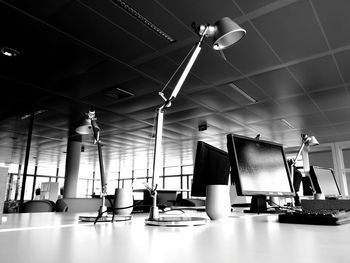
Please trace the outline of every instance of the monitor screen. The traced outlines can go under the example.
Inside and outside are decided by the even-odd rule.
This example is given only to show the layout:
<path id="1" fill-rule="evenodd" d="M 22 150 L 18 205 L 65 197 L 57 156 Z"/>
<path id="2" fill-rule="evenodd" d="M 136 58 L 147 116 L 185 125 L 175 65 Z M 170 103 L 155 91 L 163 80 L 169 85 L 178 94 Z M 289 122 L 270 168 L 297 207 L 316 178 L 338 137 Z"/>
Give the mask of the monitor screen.
<path id="1" fill-rule="evenodd" d="M 215 184 L 228 185 L 229 180 L 230 168 L 230 164 L 227 152 L 217 148 L 202 141 L 198 141 L 197 145 L 192 184 L 191 195 L 197 197 L 206 197 L 206 186 L 209 184 Z"/>
<path id="2" fill-rule="evenodd" d="M 227 134 L 227 143 L 231 168 L 231 176 L 236 185 L 238 195 L 256 196 L 265 197 L 265 201 L 267 196 L 294 196 L 294 190 L 291 182 L 289 169 L 282 144 L 260 140 L 232 134 Z M 258 203 L 253 205 L 261 205 L 257 202 L 264 202 L 264 200 L 251 200 Z"/>
<path id="3" fill-rule="evenodd" d="M 317 193 L 322 193 L 327 197 L 336 197 L 341 195 L 341 193 L 335 178 L 333 169 L 329 168 L 325 168 L 316 166 L 310 166 L 310 175 L 314 189 Z"/>

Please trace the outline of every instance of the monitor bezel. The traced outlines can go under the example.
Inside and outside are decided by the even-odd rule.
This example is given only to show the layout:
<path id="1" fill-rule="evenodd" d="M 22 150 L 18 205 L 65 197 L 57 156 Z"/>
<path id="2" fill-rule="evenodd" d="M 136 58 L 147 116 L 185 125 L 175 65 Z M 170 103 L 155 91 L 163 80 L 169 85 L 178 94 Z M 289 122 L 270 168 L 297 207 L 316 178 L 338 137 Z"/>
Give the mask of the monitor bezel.
<path id="1" fill-rule="evenodd" d="M 236 184 L 237 194 L 241 196 L 267 196 L 288 197 L 294 197 L 295 193 L 290 174 L 290 170 L 284 150 L 283 145 L 278 143 L 249 137 L 235 134 L 227 134 L 227 145 L 229 156 L 230 163 L 231 167 L 231 180 Z M 239 172 L 239 167 L 237 155 L 236 148 L 234 141 L 235 138 L 252 142 L 268 144 L 279 148 L 282 156 L 285 167 L 287 178 L 289 184 L 290 190 L 289 192 L 275 191 L 263 191 L 253 190 L 255 191 L 248 190 L 244 190 L 240 179 Z"/>
<path id="2" fill-rule="evenodd" d="M 326 197 L 338 197 L 342 196 L 338 183 L 335 177 L 334 169 L 330 168 L 329 168 L 313 165 L 310 166 L 310 171 L 309 173 L 314 191 L 317 193 L 322 193 L 322 190 L 321 187 L 318 182 L 317 175 L 315 169 L 322 169 L 331 171 L 331 172 L 333 179 L 338 191 L 338 195 L 334 194 L 326 195 L 328 194 L 324 193 Z"/>

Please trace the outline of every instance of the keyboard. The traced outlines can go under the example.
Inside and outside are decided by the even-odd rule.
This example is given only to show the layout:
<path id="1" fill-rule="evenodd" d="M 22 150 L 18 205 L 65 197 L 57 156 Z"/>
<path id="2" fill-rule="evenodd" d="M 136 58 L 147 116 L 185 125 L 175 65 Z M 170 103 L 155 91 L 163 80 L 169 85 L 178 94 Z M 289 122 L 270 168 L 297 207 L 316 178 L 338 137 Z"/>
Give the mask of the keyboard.
<path id="1" fill-rule="evenodd" d="M 279 215 L 279 222 L 284 223 L 306 224 L 321 225 L 339 225 L 343 224 L 350 223 L 350 210 L 328 210 L 320 211 L 322 210 L 314 211 L 310 211 L 304 210 L 306 211 L 290 212 Z"/>

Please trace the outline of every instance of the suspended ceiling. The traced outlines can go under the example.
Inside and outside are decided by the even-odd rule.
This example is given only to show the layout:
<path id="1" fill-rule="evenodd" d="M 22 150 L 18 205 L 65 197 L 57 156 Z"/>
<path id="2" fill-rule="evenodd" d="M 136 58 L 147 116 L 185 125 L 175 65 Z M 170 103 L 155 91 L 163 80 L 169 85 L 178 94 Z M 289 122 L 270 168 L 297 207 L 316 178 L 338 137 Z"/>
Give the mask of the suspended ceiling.
<path id="1" fill-rule="evenodd" d="M 131 7 L 177 41 L 172 43 L 142 24 L 111 0 L 95 0 L 73 1 L 0 1 L 0 14 L 1 30 L 0 47 L 10 47 L 19 51 L 21 55 L 14 57 L 0 56 L 0 83 L 2 92 L 0 108 L 0 162 L 23 164 L 26 146 L 30 112 L 35 112 L 34 124 L 29 160 L 31 165 L 63 167 L 65 162 L 68 136 L 78 136 L 70 132 L 84 112 L 94 107 L 101 130 L 102 147 L 107 170 L 117 170 L 124 166 L 134 168 L 151 166 L 153 147 L 153 130 L 155 110 L 164 102 L 158 95 L 198 39 L 191 24 L 213 24 L 219 19 L 226 16 L 232 18 L 248 32 L 240 42 L 220 53 L 211 49 L 211 39 L 206 39 L 200 54 L 178 97 L 166 112 L 164 128 L 164 165 L 192 163 L 193 151 L 199 139 L 226 150 L 226 133 L 234 133 L 254 137 L 259 133 L 262 139 L 278 142 L 290 147 L 300 145 L 300 133 L 316 136 L 320 143 L 350 140 L 349 70 L 350 66 L 350 2 L 346 0 L 299 0 L 226 0 L 208 1 L 182 0 L 176 1 L 154 0 L 145 1 L 123 0 Z M 81 163 L 92 166 L 96 165 L 96 149 L 88 135 L 81 138 L 84 145 Z M 250 100 L 233 88 L 236 86 L 257 101 Z M 164 91 L 169 97 L 177 77 Z M 198 125 L 207 124 L 206 131 L 199 131 Z"/>

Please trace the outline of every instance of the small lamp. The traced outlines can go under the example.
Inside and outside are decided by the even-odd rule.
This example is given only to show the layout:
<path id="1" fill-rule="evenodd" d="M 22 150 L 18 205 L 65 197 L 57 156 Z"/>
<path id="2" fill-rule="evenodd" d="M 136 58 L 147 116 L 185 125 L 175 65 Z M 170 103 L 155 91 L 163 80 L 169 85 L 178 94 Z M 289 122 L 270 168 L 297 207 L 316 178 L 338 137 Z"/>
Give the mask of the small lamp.
<path id="1" fill-rule="evenodd" d="M 216 22 L 214 26 L 208 25 L 201 25 L 197 28 L 194 26 L 200 38 L 198 43 L 196 43 L 194 50 L 187 64 L 169 98 L 164 97 L 163 89 L 159 94 L 164 99 L 164 104 L 157 109 L 157 115 L 154 151 L 153 166 L 152 185 L 149 190 L 153 199 L 153 203 L 151 208 L 149 217 L 146 221 L 146 224 L 153 225 L 197 225 L 205 223 L 205 220 L 197 217 L 193 218 L 185 218 L 181 217 L 177 218 L 172 217 L 171 219 L 163 217 L 164 218 L 159 217 L 159 211 L 156 203 L 157 197 L 157 184 L 161 171 L 162 171 L 160 155 L 162 142 L 162 135 L 164 114 L 165 110 L 171 106 L 171 102 L 176 98 L 184 82 L 199 54 L 204 38 L 209 37 L 213 37 L 213 49 L 218 50 L 222 50 L 227 48 L 240 40 L 247 32 L 229 18 L 225 17 Z"/>
<path id="2" fill-rule="evenodd" d="M 310 146 L 319 145 L 319 143 L 315 137 L 313 136 L 309 136 L 305 134 L 301 134 L 302 139 L 302 143 L 295 158 L 293 160 L 292 165 L 295 166 L 296 162 L 305 146 Z"/>
<path id="3" fill-rule="evenodd" d="M 291 179 L 293 183 L 294 181 L 294 171 L 296 164 L 297 160 L 301 154 L 305 146 L 310 146 L 319 145 L 319 143 L 315 137 L 313 136 L 309 136 L 305 134 L 301 134 L 302 142 L 301 146 L 300 146 L 296 156 L 292 161 L 290 165 L 290 169 Z"/>

